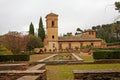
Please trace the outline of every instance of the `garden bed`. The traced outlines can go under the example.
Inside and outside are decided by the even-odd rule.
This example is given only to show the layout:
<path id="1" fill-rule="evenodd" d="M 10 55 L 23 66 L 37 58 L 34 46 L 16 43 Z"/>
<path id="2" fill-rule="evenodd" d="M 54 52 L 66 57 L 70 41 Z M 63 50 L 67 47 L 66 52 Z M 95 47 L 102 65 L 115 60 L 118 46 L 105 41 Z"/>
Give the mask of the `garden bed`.
<path id="1" fill-rule="evenodd" d="M 38 61 L 38 62 L 50 64 L 59 64 L 66 63 L 64 64 L 71 62 L 82 62 L 83 60 L 76 55 L 72 53 L 66 53 L 62 54 L 54 54 L 44 59 Z"/>

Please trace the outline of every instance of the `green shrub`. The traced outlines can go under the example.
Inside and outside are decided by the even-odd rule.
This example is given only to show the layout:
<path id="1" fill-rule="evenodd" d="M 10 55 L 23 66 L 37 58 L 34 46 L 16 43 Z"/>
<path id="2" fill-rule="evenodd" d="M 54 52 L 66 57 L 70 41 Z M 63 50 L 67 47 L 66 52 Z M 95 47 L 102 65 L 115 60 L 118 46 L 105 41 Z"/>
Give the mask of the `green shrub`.
<path id="1" fill-rule="evenodd" d="M 93 48 L 94 51 L 106 50 L 120 50 L 120 48 Z"/>
<path id="2" fill-rule="evenodd" d="M 113 43 L 107 43 L 107 46 L 118 45 L 120 45 L 120 42 L 117 42 Z"/>
<path id="3" fill-rule="evenodd" d="M 29 55 L 0 55 L 0 62 L 5 62 L 18 61 L 29 61 L 30 57 L 29 59 Z"/>
<path id="4" fill-rule="evenodd" d="M 33 51 L 26 51 L 24 52 L 18 53 L 21 54 L 28 55 L 32 55 L 36 53 Z"/>
<path id="5" fill-rule="evenodd" d="M 104 50 L 100 51 L 97 51 L 93 52 L 93 58 L 96 59 L 120 59 L 120 51 L 112 50 L 114 51 L 110 50 Z"/>
<path id="6" fill-rule="evenodd" d="M 6 48 L 2 45 L 0 45 L 0 55 L 11 55 L 13 53 L 11 51 Z"/>

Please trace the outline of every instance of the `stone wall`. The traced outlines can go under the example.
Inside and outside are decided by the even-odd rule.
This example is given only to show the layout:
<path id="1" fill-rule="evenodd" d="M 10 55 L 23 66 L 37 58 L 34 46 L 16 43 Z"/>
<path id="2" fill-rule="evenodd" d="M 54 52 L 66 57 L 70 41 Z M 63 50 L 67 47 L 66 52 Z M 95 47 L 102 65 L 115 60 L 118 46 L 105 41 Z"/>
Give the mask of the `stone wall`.
<path id="1" fill-rule="evenodd" d="M 74 80 L 120 80 L 120 71 L 118 70 L 75 70 L 73 71 L 74 75 Z"/>
<path id="2" fill-rule="evenodd" d="M 46 70 L 37 70 L 27 71 L 29 70 L 23 71 L 14 70 L 10 71 L 0 71 L 0 80 L 15 80 L 20 77 L 25 76 L 39 76 L 39 80 L 46 80 Z"/>
<path id="3" fill-rule="evenodd" d="M 28 64 L 0 64 L 0 70 L 26 70 L 28 68 Z"/>
<path id="4" fill-rule="evenodd" d="M 95 58 L 94 63 L 120 63 L 120 59 L 96 59 Z"/>

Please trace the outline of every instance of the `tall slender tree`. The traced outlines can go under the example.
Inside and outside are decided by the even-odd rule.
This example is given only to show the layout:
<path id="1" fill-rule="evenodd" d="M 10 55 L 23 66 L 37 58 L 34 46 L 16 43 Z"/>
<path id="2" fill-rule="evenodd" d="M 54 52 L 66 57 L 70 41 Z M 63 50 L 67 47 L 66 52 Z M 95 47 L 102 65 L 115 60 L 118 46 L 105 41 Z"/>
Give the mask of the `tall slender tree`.
<path id="1" fill-rule="evenodd" d="M 33 26 L 32 21 L 29 27 L 29 34 L 34 35 L 34 24 Z"/>
<path id="2" fill-rule="evenodd" d="M 42 39 L 42 41 L 44 41 L 45 35 L 45 31 L 43 27 L 43 24 L 42 17 L 40 17 L 39 25 L 38 32 L 38 37 Z"/>
<path id="3" fill-rule="evenodd" d="M 115 7 L 117 8 L 114 8 L 120 12 L 120 2 L 115 2 Z"/>

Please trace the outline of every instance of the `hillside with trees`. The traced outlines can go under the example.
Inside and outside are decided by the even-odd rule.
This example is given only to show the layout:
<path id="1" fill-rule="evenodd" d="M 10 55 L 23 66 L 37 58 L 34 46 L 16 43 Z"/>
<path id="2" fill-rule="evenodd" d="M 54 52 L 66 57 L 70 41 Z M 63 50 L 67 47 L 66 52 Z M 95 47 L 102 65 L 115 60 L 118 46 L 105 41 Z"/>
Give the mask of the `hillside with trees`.
<path id="1" fill-rule="evenodd" d="M 120 42 L 120 21 L 116 21 L 116 22 L 110 24 L 106 24 L 94 26 L 91 28 L 96 31 L 97 35 L 98 38 L 102 38 L 104 40 L 108 43 Z M 117 10 L 120 14 L 120 2 L 115 2 L 114 6 L 115 4 L 115 10 Z M 118 15 L 117 19 L 114 20 L 120 19 L 119 18 L 119 17 Z"/>
<path id="2" fill-rule="evenodd" d="M 93 26 L 92 29 L 95 30 L 98 38 L 101 38 L 107 42 L 107 43 L 120 42 L 120 21 L 118 21 L 116 22 L 111 24 L 107 24 L 103 25 Z"/>

